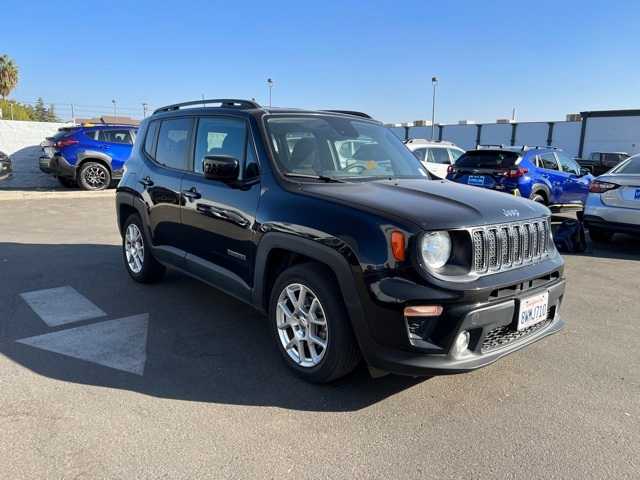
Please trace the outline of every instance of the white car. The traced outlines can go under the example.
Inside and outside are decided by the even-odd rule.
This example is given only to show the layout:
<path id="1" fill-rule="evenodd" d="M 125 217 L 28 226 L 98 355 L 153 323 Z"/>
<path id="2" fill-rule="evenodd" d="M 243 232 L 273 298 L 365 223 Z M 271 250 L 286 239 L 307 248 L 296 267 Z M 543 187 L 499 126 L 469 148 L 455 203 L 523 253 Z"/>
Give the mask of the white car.
<path id="1" fill-rule="evenodd" d="M 589 230 L 592 240 L 605 242 L 609 240 L 613 234 L 619 232 L 640 234 L 640 153 L 624 161 L 605 174 L 596 178 L 591 184 L 584 211 L 584 222 Z"/>
<path id="2" fill-rule="evenodd" d="M 454 144 L 450 142 L 438 141 L 433 141 L 422 139 L 410 139 L 404 143 L 426 167 L 431 174 L 436 177 L 442 179 L 446 178 L 449 166 L 453 164 L 465 151 Z"/>

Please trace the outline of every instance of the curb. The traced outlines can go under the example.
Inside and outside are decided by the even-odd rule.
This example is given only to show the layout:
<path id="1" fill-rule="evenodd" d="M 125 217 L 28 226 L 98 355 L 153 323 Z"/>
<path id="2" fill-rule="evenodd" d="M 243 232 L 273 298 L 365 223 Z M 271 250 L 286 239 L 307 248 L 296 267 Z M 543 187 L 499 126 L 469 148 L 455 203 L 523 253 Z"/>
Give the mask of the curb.
<path id="1" fill-rule="evenodd" d="M 4 191 L 0 190 L 0 201 L 25 200 L 63 199 L 90 198 L 95 198 L 114 197 L 116 192 L 115 188 L 110 190 L 94 192 L 88 191 Z"/>

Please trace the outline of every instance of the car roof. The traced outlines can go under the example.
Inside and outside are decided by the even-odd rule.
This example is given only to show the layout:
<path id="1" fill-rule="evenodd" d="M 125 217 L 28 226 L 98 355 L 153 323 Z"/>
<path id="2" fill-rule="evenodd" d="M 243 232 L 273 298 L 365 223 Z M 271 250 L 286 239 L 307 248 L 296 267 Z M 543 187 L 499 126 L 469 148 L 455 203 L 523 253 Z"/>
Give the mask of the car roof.
<path id="1" fill-rule="evenodd" d="M 159 108 L 153 112 L 152 117 L 178 114 L 197 115 L 203 115 L 215 113 L 229 115 L 243 116 L 246 117 L 251 116 L 260 117 L 266 115 L 293 114 L 298 115 L 325 115 L 342 116 L 350 118 L 356 117 L 360 119 L 381 124 L 381 122 L 377 121 L 367 114 L 362 112 L 349 110 L 333 110 L 329 109 L 315 110 L 280 107 L 265 107 L 260 105 L 254 101 L 234 99 L 211 99 L 209 100 L 198 100 L 174 104 Z M 206 106 L 214 103 L 221 106 Z"/>

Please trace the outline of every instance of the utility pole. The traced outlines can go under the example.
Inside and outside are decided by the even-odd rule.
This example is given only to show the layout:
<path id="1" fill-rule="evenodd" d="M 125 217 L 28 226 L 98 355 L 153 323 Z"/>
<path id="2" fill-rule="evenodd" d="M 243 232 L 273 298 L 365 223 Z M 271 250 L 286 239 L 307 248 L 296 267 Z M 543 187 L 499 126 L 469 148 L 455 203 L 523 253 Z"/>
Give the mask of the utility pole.
<path id="1" fill-rule="evenodd" d="M 431 140 L 434 140 L 435 126 L 435 118 L 436 92 L 436 88 L 438 81 L 437 77 L 433 75 L 432 80 L 433 95 L 432 100 L 432 115 L 431 136 Z"/>
<path id="2" fill-rule="evenodd" d="M 76 124 L 75 123 L 74 106 L 73 104 L 70 104 L 71 112 L 71 117 L 72 123 Z"/>
<path id="3" fill-rule="evenodd" d="M 273 107 L 272 106 L 272 90 L 274 83 L 272 79 L 268 77 L 267 82 L 269 90 L 269 108 Z"/>
<path id="4" fill-rule="evenodd" d="M 113 107 L 113 111 L 114 117 L 117 117 L 117 114 L 116 101 L 114 98 L 112 101 Z"/>
<path id="5" fill-rule="evenodd" d="M 147 112 L 148 104 L 145 102 L 142 103 L 143 111 L 143 118 L 146 118 L 147 114 Z"/>

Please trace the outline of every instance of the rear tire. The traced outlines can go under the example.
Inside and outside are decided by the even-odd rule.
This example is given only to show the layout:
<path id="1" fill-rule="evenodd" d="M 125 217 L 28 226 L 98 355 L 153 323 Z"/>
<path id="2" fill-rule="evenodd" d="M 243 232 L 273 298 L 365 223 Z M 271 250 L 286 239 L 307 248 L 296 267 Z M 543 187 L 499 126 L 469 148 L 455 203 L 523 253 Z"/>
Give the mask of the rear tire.
<path id="1" fill-rule="evenodd" d="M 292 266 L 279 275 L 271 293 L 269 305 L 269 320 L 274 340 L 285 362 L 298 376 L 312 383 L 327 383 L 349 374 L 355 369 L 361 358 L 351 326 L 350 320 L 335 280 L 322 265 L 309 263 Z M 314 339 L 323 340 L 326 346 L 320 351 Z M 293 302 L 291 295 L 299 302 L 304 288 L 305 294 L 302 304 Z M 303 352 L 302 357 L 297 353 L 301 348 Z M 287 343 L 293 346 L 286 349 Z"/>
<path id="2" fill-rule="evenodd" d="M 594 227 L 588 227 L 590 237 L 594 242 L 599 243 L 605 243 L 610 241 L 615 233 L 600 228 Z"/>
<path id="3" fill-rule="evenodd" d="M 145 230 L 140 217 L 138 214 L 132 214 L 126 219 L 123 230 L 123 238 L 122 251 L 125 267 L 133 280 L 140 283 L 154 283 L 160 281 L 166 272 L 166 268 L 156 260 L 151 251 L 151 244 L 148 240 Z"/>
<path id="4" fill-rule="evenodd" d="M 83 190 L 98 191 L 107 189 L 111 183 L 111 172 L 106 166 L 100 163 L 90 161 L 83 164 L 78 174 L 78 184 Z"/>

